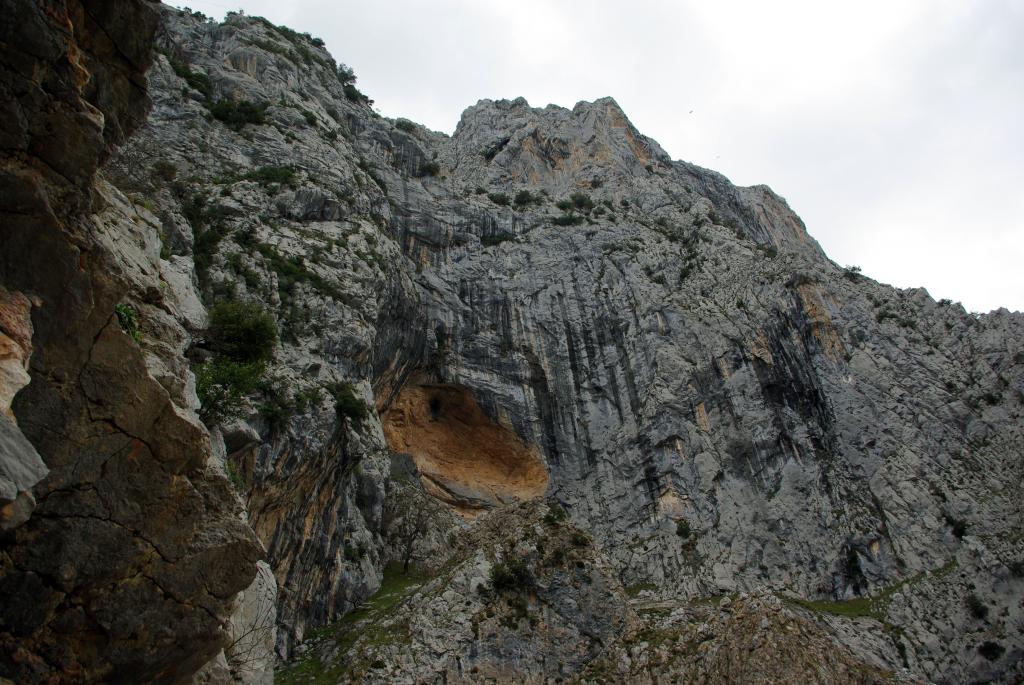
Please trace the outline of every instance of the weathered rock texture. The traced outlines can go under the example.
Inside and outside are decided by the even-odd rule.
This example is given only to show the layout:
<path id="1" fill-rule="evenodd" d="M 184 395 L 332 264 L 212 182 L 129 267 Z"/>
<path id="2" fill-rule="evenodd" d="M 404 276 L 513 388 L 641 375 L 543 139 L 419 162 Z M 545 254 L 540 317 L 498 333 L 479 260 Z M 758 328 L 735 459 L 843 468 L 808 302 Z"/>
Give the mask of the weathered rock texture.
<path id="1" fill-rule="evenodd" d="M 98 165 L 144 120 L 149 106 L 145 76 L 159 17 L 154 4 L 137 0 L 115 3 L 78 0 L 2 3 L 0 39 L 4 56 L 0 74 L 0 175 L 3 248 L 0 252 L 4 362 L 28 360 L 30 383 L 15 394 L 10 408 L 18 426 L 2 415 L 4 500 L 12 458 L 40 456 L 46 468 L 31 467 L 13 482 L 37 502 L 34 511 L 0 536 L 0 675 L 18 682 L 183 682 L 220 649 L 226 638 L 221 622 L 229 615 L 234 595 L 252 582 L 262 549 L 240 516 L 243 512 L 224 475 L 206 465 L 211 453 L 209 436 L 191 408 L 196 402 L 183 352 L 190 338 L 177 321 L 178 302 L 164 294 L 156 220 L 97 177 Z M 10 357 L 8 340 L 23 351 Z"/>
<path id="2" fill-rule="evenodd" d="M 391 403 L 383 421 L 390 449 L 413 456 L 423 485 L 431 495 L 447 503 L 468 518 L 486 509 L 521 500 L 535 499 L 544 495 L 548 481 L 546 467 L 537 449 L 523 444 L 514 432 L 497 424 L 485 415 L 467 390 L 445 386 L 413 386 L 403 390 Z"/>
<path id="3" fill-rule="evenodd" d="M 466 111 L 451 137 L 380 117 L 317 41 L 257 18 L 231 14 L 223 24 L 163 7 L 150 79 L 151 118 L 104 171 L 119 190 L 92 181 L 96 165 L 143 117 L 144 31 L 115 52 L 129 15 L 69 2 L 73 26 L 105 25 L 104 33 L 67 34 L 55 49 L 27 51 L 9 86 L 26 113 L 4 121 L 14 248 L 3 253 L 3 287 L 34 302 L 30 383 L 13 401 L 16 421 L 52 471 L 34 490 L 39 508 L 4 541 L 3 594 L 43 600 L 3 606 L 7 644 L 22 650 L 3 666 L 29 680 L 52 672 L 171 680 L 190 673 L 225 647 L 218 620 L 241 607 L 232 597 L 253 581 L 259 549 L 240 519 L 201 424 L 183 352 L 202 358 L 203 298 L 260 301 L 278 320 L 282 336 L 265 383 L 216 434 L 277 581 L 278 653 L 306 655 L 285 677 L 300 681 L 313 661 L 330 674 L 388 682 L 577 679 L 645 682 L 786 679 L 814 682 L 1015 682 L 1024 652 L 1024 544 L 1019 487 L 1024 471 L 1024 317 L 1004 310 L 976 317 L 921 290 L 898 291 L 831 264 L 788 205 L 766 187 L 738 188 L 714 172 L 676 161 L 633 127 L 613 99 L 536 110 L 523 100 L 481 101 Z M 342 619 L 374 593 L 397 549 L 387 500 L 412 491 L 395 483 L 418 476 L 424 488 L 472 519 L 459 525 L 440 517 L 419 543 L 441 575 L 351 632 L 344 621 L 329 639 L 300 646 L 311 630 Z M 522 559 L 525 586 L 495 589 L 490 568 Z M 123 301 L 137 310 L 142 345 L 125 334 L 112 312 Z M 52 21 L 39 10 L 19 7 L 10 26 Z M 393 473 L 388 442 L 416 462 Z M 568 523 L 538 502 L 514 502 L 541 495 L 568 511 Z M 708 608 L 704 599 L 736 594 L 735 609 Z M 64 55 L 80 55 L 87 81 Z M 142 2 L 136 24 L 153 29 Z"/>
<path id="4" fill-rule="evenodd" d="M 843 644 L 844 633 L 769 593 L 678 602 L 649 600 L 622 586 L 611 561 L 586 533 L 560 518 L 557 511 L 533 503 L 516 505 L 484 516 L 453 553 L 454 564 L 383 611 L 380 607 L 361 613 L 308 644 L 309 652 L 302 664 L 280 674 L 285 682 L 303 682 L 304 674 L 330 682 L 402 683 L 434 682 L 599 683 L 789 683 L 870 684 L 922 682 L 905 671 L 896 674 L 882 666 L 875 654 L 856 654 Z M 494 587 L 495 569 L 517 569 L 518 574 Z M 895 649 L 881 647 L 888 657 L 895 656 Z"/>

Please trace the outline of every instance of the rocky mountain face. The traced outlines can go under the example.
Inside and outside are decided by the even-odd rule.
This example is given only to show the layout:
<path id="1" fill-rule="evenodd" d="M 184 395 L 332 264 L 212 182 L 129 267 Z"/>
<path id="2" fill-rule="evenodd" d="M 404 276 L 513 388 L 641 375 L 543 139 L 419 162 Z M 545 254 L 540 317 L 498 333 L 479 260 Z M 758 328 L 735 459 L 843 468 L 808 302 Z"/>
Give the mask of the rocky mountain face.
<path id="1" fill-rule="evenodd" d="M 635 129 L 612 98 L 536 110 L 523 100 L 482 101 L 466 110 L 452 137 L 381 116 L 317 39 L 235 13 L 222 23 L 148 2 L 49 1 L 13 4 L 4 17 L 3 207 L 6 235 L 0 262 L 0 388 L 4 404 L 0 499 L 0 674 L 19 682 L 271 682 L 275 649 L 281 682 L 1018 682 L 1024 675 L 1024 541 L 1020 484 L 1024 475 L 1024 316 L 1002 310 L 978 317 L 918 290 L 899 291 L 831 263 L 784 200 L 765 187 L 738 188 L 714 172 L 675 160 Z M 258 354 L 229 336 L 267 315 L 275 332 Z"/>

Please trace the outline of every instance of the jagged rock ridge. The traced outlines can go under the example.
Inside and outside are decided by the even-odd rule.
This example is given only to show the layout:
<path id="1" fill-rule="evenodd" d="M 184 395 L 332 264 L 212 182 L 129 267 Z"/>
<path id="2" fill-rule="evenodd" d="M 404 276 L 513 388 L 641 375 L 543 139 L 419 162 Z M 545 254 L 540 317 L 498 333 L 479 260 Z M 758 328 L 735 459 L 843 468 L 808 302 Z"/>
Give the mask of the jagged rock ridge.
<path id="1" fill-rule="evenodd" d="M 257 301 L 275 313 L 282 335 L 268 378 L 239 415 L 213 431 L 278 581 L 279 654 L 307 659 L 287 680 L 314 663 L 379 682 L 569 679 L 648 681 L 706 678 L 717 657 L 737 666 L 732 678 L 774 677 L 836 682 L 1015 680 L 1021 660 L 1021 538 L 1022 316 L 1001 311 L 977 319 L 920 291 L 897 291 L 832 265 L 785 202 L 765 187 L 737 188 L 716 173 L 676 161 L 633 127 L 613 99 L 536 110 L 523 101 L 483 101 L 467 110 L 452 137 L 378 116 L 318 42 L 256 18 L 232 15 L 223 24 L 164 8 L 149 83 L 154 106 L 148 122 L 104 171 L 128 197 L 168 297 L 173 325 L 149 306 L 145 287 L 129 291 L 145 341 L 173 340 L 177 406 L 198 408 L 181 355 L 192 335 L 191 357 L 201 362 L 206 314 L 199 299 Z M 498 509 L 469 523 L 439 515 L 417 544 L 421 566 L 441 575 L 355 633 L 346 622 L 312 648 L 309 633 L 350 613 L 378 589 L 385 563 L 396 558 L 393 506 L 420 474 L 427 490 L 473 514 L 513 497 L 540 493 L 569 512 L 570 521 L 543 522 L 545 504 Z M 522 558 L 524 587 L 494 593 L 492 569 Z M 531 486 L 510 493 L 497 490 L 492 469 L 466 469 L 473 462 L 501 464 Z M 401 410 L 403 431 L 388 430 L 392 447 L 411 452 L 415 465 L 391 458 L 381 419 Z M 805 642 L 827 661 L 822 671 L 786 656 Z M 737 611 L 705 609 L 703 601 L 737 595 Z"/>

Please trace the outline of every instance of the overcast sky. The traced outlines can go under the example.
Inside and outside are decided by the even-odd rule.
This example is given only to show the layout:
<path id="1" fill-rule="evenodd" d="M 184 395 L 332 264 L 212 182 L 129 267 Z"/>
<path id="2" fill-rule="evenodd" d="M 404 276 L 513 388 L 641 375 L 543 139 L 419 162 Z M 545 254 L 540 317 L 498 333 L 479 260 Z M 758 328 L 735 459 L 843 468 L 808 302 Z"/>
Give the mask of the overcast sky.
<path id="1" fill-rule="evenodd" d="M 323 38 L 334 58 L 355 68 L 359 85 L 386 117 L 403 116 L 451 134 L 463 109 L 481 99 L 525 97 L 535 108 L 613 95 L 639 130 L 658 141 L 671 156 L 719 171 L 739 185 L 767 184 L 787 200 L 835 262 L 860 266 L 870 277 L 901 287 L 925 286 L 934 297 L 961 301 L 968 310 L 985 311 L 1003 306 L 1024 311 L 1024 3 L 1019 0 L 864 0 L 842 3 L 801 0 L 572 1 L 566 0 L 393 0 L 358 3 L 334 0 L 191 0 L 188 5 L 220 19 L 227 9 L 239 9 Z"/>

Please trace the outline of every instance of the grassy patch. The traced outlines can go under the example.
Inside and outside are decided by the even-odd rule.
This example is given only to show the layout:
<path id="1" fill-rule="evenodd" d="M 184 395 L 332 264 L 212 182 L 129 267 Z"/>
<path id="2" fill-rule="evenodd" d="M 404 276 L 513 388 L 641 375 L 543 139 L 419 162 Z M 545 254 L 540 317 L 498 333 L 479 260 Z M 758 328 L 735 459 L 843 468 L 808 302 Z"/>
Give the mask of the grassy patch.
<path id="1" fill-rule="evenodd" d="M 337 286 L 325 279 L 317 273 L 307 268 L 301 258 L 282 255 L 271 246 L 266 244 L 258 244 L 256 249 L 263 257 L 270 269 L 278 275 L 278 291 L 283 296 L 291 291 L 297 283 L 307 283 L 320 292 L 342 302 L 346 301 L 344 294 Z"/>
<path id="2" fill-rule="evenodd" d="M 851 600 L 841 601 L 815 600 L 809 600 L 798 598 L 786 598 L 792 603 L 812 611 L 820 613 L 825 613 L 852 618 L 866 617 L 882 620 L 887 602 L 880 599 L 860 597 Z"/>
<path id="3" fill-rule="evenodd" d="M 873 597 L 860 597 L 845 601 L 816 600 L 788 597 L 782 598 L 790 603 L 818 613 L 825 613 L 852 618 L 873 618 L 884 623 L 890 600 L 895 593 L 905 587 L 910 587 L 927 579 L 939 579 L 951 572 L 956 566 L 955 558 L 929 574 L 922 572 L 893 585 L 885 588 Z"/>
<path id="4" fill-rule="evenodd" d="M 214 118 L 224 123 L 230 128 L 238 132 L 246 125 L 261 125 L 265 123 L 266 103 L 256 103 L 246 100 L 236 101 L 220 99 L 210 107 L 210 112 Z"/>
<path id="5" fill-rule="evenodd" d="M 498 245 L 505 241 L 514 240 L 514 236 L 506 233 L 498 233 L 494 234 L 481 236 L 480 239 L 481 243 L 486 247 Z"/>
<path id="6" fill-rule="evenodd" d="M 255 181 L 264 186 L 272 184 L 291 185 L 295 178 L 296 173 L 294 168 L 290 166 L 263 166 L 249 172 L 244 177 L 245 179 Z"/>
<path id="7" fill-rule="evenodd" d="M 348 653 L 358 641 L 367 646 L 378 646 L 409 641 L 408 624 L 403 622 L 381 625 L 398 604 L 429 578 L 411 571 L 404 575 L 401 563 L 390 563 L 384 570 L 381 586 L 365 605 L 348 614 L 339 621 L 316 631 L 310 635 L 311 641 L 328 638 L 337 644 L 338 660 L 327 664 L 316 655 L 316 650 L 296 662 L 280 666 L 275 672 L 275 682 L 281 685 L 324 685 L 351 681 L 348 676 L 366 668 L 365 659 L 351 658 Z"/>
<path id="8" fill-rule="evenodd" d="M 642 583 L 628 586 L 624 589 L 628 597 L 637 597 L 642 591 L 655 591 L 659 588 L 657 585 L 650 583 Z"/>
<path id="9" fill-rule="evenodd" d="M 385 566 L 382 582 L 379 589 L 368 602 L 370 612 L 387 613 L 401 599 L 413 589 L 418 587 L 428 580 L 429 576 L 417 573 L 410 569 L 409 573 L 403 573 L 401 563 L 393 562 Z"/>

